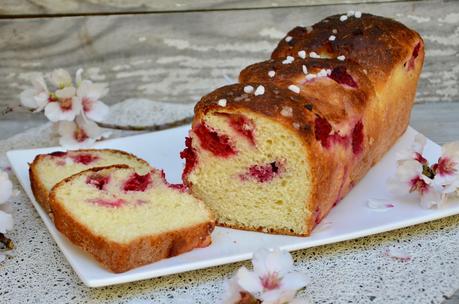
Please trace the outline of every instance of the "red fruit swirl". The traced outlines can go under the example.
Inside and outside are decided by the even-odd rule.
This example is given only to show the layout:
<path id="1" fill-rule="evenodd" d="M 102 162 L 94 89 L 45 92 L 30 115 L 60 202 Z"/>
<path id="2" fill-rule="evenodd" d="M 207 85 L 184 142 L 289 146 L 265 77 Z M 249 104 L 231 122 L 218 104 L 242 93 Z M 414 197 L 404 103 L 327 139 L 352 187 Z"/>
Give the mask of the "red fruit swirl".
<path id="1" fill-rule="evenodd" d="M 249 140 L 251 144 L 255 145 L 255 143 L 253 131 L 255 128 L 254 122 L 246 117 L 242 115 L 230 115 L 229 118 L 229 122 L 231 127 L 237 132 Z"/>
<path id="2" fill-rule="evenodd" d="M 254 165 L 250 167 L 245 174 L 240 175 L 241 180 L 254 179 L 258 182 L 262 183 L 271 181 L 275 177 L 279 175 L 283 170 L 282 166 L 278 161 L 263 165 Z"/>
<path id="3" fill-rule="evenodd" d="M 121 199 L 115 199 L 111 200 L 107 199 L 93 199 L 89 201 L 91 202 L 91 203 L 105 207 L 113 208 L 120 207 L 126 203 L 127 203 L 125 200 Z"/>
<path id="4" fill-rule="evenodd" d="M 363 125 L 362 121 L 358 121 L 356 125 L 354 127 L 352 134 L 352 149 L 354 154 L 360 154 L 363 150 L 363 144 L 364 138 Z"/>
<path id="5" fill-rule="evenodd" d="M 198 161 L 198 159 L 195 151 L 192 147 L 192 138 L 190 137 L 186 137 L 185 142 L 185 148 L 184 150 L 180 152 L 180 158 L 185 159 L 185 166 L 182 175 L 182 179 L 185 181 L 186 178 L 196 165 Z"/>
<path id="6" fill-rule="evenodd" d="M 73 160 L 74 162 L 84 164 L 82 165 L 87 165 L 99 159 L 99 157 L 98 156 L 87 153 L 83 154 L 78 154 L 70 156 Z"/>
<path id="7" fill-rule="evenodd" d="M 232 155 L 236 154 L 236 150 L 231 144 L 227 135 L 219 134 L 215 131 L 211 129 L 203 123 L 202 123 L 195 126 L 193 130 L 198 137 L 202 148 L 212 153 L 216 156 L 221 157 L 228 157 Z"/>

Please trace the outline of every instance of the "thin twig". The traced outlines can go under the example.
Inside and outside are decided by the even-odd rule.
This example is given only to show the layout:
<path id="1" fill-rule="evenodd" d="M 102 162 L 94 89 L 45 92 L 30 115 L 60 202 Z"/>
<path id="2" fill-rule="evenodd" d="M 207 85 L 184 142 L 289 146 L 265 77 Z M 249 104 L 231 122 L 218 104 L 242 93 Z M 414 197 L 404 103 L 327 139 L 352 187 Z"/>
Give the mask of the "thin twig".
<path id="1" fill-rule="evenodd" d="M 135 126 L 127 125 L 123 126 L 114 124 L 98 122 L 97 124 L 101 127 L 104 128 L 120 130 L 133 131 L 157 131 L 171 128 L 176 127 L 187 124 L 191 122 L 193 118 L 191 115 L 190 117 L 186 117 L 182 119 L 162 124 L 155 125 L 139 126 Z"/>

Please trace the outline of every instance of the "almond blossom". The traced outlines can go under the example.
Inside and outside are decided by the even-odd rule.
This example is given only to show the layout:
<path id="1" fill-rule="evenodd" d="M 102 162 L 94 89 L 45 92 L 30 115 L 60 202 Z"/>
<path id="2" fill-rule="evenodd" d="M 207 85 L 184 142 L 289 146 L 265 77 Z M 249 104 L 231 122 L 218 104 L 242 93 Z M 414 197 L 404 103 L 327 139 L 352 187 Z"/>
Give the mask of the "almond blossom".
<path id="1" fill-rule="evenodd" d="M 102 121 L 107 115 L 109 111 L 109 107 L 100 100 L 108 91 L 106 84 L 93 83 L 92 81 L 83 79 L 83 69 L 78 69 L 75 76 L 75 86 L 69 73 L 63 69 L 56 69 L 51 72 L 47 78 L 54 90 L 49 90 L 44 79 L 42 74 L 35 75 L 32 79 L 32 86 L 24 90 L 20 95 L 21 103 L 26 107 L 34 109 L 37 112 L 44 110 L 44 114 L 50 121 L 58 123 L 59 134 L 61 135 L 60 141 L 62 145 L 75 147 L 88 146 L 92 145 L 95 141 L 102 138 L 107 135 L 97 125 L 94 121 Z"/>
<path id="2" fill-rule="evenodd" d="M 26 89 L 20 93 L 20 100 L 22 105 L 28 108 L 34 109 L 35 112 L 38 112 L 44 109 L 48 102 L 49 96 L 49 92 L 46 84 L 42 74 L 38 73 L 31 78 L 32 86 Z"/>
<path id="3" fill-rule="evenodd" d="M 8 176 L 8 174 L 0 169 L 0 249 L 2 249 L 6 244 L 3 243 L 3 240 L 8 240 L 10 243 L 11 241 L 2 235 L 13 228 L 13 218 L 11 214 L 11 208 L 8 203 L 7 203 L 13 192 L 13 186 Z M 6 256 L 1 250 L 0 253 L 0 263 L 5 260 Z"/>
<path id="4" fill-rule="evenodd" d="M 308 280 L 304 274 L 293 271 L 293 260 L 291 255 L 287 251 L 261 249 L 254 253 L 252 261 L 253 267 L 253 271 L 248 270 L 246 267 L 241 267 L 237 272 L 235 277 L 228 283 L 225 303 L 243 303 L 242 300 L 259 300 L 260 303 L 271 304 L 279 304 L 295 302 L 302 302 L 298 299 L 295 299 L 296 292 L 307 285 Z"/>
<path id="5" fill-rule="evenodd" d="M 110 136 L 110 132 L 104 132 L 97 124 L 92 121 L 85 119 L 82 115 L 76 116 L 75 122 L 71 122 L 63 121 L 59 122 L 58 131 L 61 137 L 59 141 L 60 145 L 70 148 L 81 147 L 88 147 L 94 144 L 96 140 Z"/>
<path id="6" fill-rule="evenodd" d="M 423 152 L 426 142 L 426 138 L 422 135 L 418 133 L 411 148 L 398 154 L 397 168 L 395 177 L 390 178 L 388 181 L 389 190 L 398 194 L 415 194 L 419 196 L 421 206 L 425 208 L 440 207 L 447 201 L 448 196 L 454 195 L 459 188 L 459 142 L 447 144 L 442 147 L 442 154 L 436 163 L 430 166 L 426 158 L 424 157 Z"/>

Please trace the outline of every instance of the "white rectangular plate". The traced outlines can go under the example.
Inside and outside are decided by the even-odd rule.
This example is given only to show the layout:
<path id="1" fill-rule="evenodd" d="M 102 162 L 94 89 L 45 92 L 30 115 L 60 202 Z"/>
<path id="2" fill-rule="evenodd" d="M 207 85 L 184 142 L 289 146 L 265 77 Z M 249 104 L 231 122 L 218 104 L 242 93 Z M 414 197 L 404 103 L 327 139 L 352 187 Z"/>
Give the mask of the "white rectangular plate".
<path id="1" fill-rule="evenodd" d="M 33 197 L 28 176 L 28 163 L 32 161 L 37 154 L 52 152 L 63 148 L 50 148 L 9 151 L 7 154 L 13 169 L 25 191 L 53 237 L 67 259 L 84 284 L 90 287 L 98 287 L 129 282 L 193 270 L 250 259 L 254 251 L 262 247 L 277 247 L 290 251 L 348 240 L 392 230 L 449 216 L 459 213 L 459 201 L 452 201 L 446 206 L 440 209 L 427 210 L 420 208 L 416 201 L 400 200 L 388 193 L 385 185 L 388 177 L 393 176 L 395 171 L 396 152 L 409 147 L 418 131 L 410 128 L 384 157 L 329 214 L 309 237 L 297 237 L 265 234 L 217 227 L 212 235 L 213 241 L 211 246 L 157 262 L 119 274 L 112 273 L 104 269 L 90 256 L 68 241 L 62 234 L 58 232 L 50 219 Z M 148 161 L 152 166 L 164 169 L 170 182 L 180 182 L 183 163 L 179 157 L 179 152 L 184 148 L 184 139 L 188 132 L 190 125 L 177 128 L 134 136 L 104 141 L 97 144 L 95 148 L 110 148 L 128 151 Z M 383 212 L 369 209 L 366 202 L 368 198 L 383 199 L 395 202 L 395 207 Z M 435 161 L 435 156 L 439 156 L 440 146 L 428 140 L 425 153 L 429 161 Z"/>

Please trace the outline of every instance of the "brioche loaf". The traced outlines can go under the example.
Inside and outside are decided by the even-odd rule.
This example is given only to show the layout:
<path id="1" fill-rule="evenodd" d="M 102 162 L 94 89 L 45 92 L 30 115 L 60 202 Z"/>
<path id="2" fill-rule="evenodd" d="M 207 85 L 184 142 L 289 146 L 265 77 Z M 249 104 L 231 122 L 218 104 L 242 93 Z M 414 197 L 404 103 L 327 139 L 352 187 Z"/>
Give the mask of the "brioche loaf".
<path id="1" fill-rule="evenodd" d="M 249 66 L 240 73 L 239 83 L 220 88 L 203 97 L 196 106 L 192 128 L 181 156 L 186 160 L 183 176 L 193 195 L 202 200 L 216 213 L 218 225 L 257 231 L 305 236 L 310 234 L 314 227 L 351 189 L 385 153 L 407 128 L 424 57 L 424 44 L 420 35 L 394 20 L 357 12 L 329 17 L 310 27 L 297 27 L 290 31 L 273 52 L 270 60 Z"/>
<path id="2" fill-rule="evenodd" d="M 50 192 L 49 202 L 54 218 L 55 227 L 75 244 L 91 254 L 103 265 L 113 272 L 123 272 L 133 268 L 186 252 L 198 247 L 207 247 L 211 241 L 210 234 L 214 227 L 214 220 L 212 215 L 204 204 L 186 192 L 183 185 L 174 185 L 168 184 L 162 171 L 152 169 L 144 175 L 138 174 L 135 169 L 122 165 L 109 166 L 111 167 L 92 168 L 67 178 L 55 185 Z"/>
<path id="3" fill-rule="evenodd" d="M 151 168 L 147 162 L 133 155 L 123 151 L 108 149 L 84 149 L 64 152 L 59 151 L 47 154 L 42 154 L 35 157 L 34 161 L 30 164 L 29 171 L 29 176 L 32 190 L 36 199 L 47 213 L 51 212 L 48 202 L 48 196 L 52 187 L 60 181 L 72 175 L 93 167 L 100 167 L 118 164 L 125 164 L 136 169 L 139 174 L 144 174 L 149 172 Z"/>

